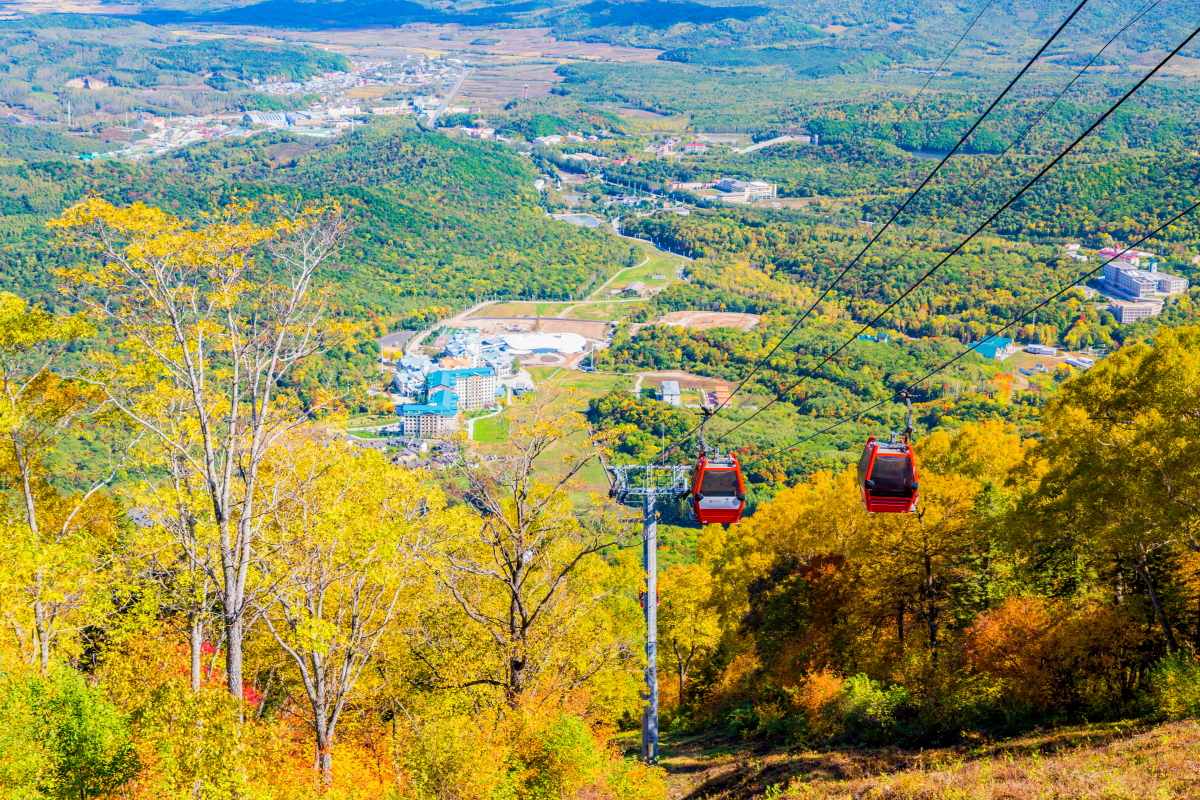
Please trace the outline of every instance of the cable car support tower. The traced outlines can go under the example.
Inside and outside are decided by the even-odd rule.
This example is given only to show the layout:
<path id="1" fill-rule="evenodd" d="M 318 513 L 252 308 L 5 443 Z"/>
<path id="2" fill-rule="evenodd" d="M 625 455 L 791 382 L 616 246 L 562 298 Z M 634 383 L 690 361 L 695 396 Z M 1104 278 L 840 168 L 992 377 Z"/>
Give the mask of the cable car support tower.
<path id="1" fill-rule="evenodd" d="M 643 509 L 643 566 L 645 574 L 644 612 L 646 625 L 646 667 L 641 752 L 641 759 L 648 764 L 657 764 L 659 743 L 659 701 L 657 667 L 657 520 L 656 501 L 661 497 L 675 502 L 689 493 L 691 467 L 679 465 L 605 465 L 611 483 L 610 494 L 619 503 Z"/>

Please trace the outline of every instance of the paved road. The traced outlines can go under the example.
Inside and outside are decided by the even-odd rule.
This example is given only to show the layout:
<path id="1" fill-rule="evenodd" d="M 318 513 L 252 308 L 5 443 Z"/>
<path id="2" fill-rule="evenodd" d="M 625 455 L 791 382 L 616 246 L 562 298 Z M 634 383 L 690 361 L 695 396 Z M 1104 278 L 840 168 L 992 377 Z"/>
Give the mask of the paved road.
<path id="1" fill-rule="evenodd" d="M 431 125 L 435 124 L 437 119 L 448 107 L 461 88 L 471 71 L 470 69 L 465 69 L 454 85 L 441 104 L 429 115 L 429 122 Z"/>
<path id="2" fill-rule="evenodd" d="M 797 136 L 785 135 L 754 144 L 742 149 L 731 148 L 734 153 L 745 154 L 773 145 L 798 140 Z"/>
<path id="3" fill-rule="evenodd" d="M 466 420 L 467 436 L 468 441 L 474 441 L 474 428 L 477 421 L 497 416 L 503 413 L 507 409 L 503 406 L 492 413 Z"/>

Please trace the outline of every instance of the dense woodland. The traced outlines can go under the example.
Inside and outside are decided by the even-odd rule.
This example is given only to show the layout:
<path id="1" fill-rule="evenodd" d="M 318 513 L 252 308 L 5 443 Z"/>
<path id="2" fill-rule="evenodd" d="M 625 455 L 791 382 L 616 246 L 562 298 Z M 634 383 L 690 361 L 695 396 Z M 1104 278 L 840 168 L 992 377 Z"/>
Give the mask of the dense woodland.
<path id="1" fill-rule="evenodd" d="M 52 270 L 74 255 L 49 247 L 43 222 L 67 205 L 92 194 L 127 203 L 139 200 L 191 215 L 233 198 L 265 198 L 281 192 L 292 199 L 318 199 L 343 203 L 355 222 L 355 243 L 325 268 L 339 286 L 339 312 L 357 318 L 396 315 L 407 310 L 492 296 L 567 297 L 580 295 L 634 258 L 634 250 L 618 240 L 546 218 L 532 185 L 536 175 L 528 163 L 496 145 L 458 140 L 419 132 L 401 123 L 373 125 L 344 139 L 321 142 L 282 133 L 199 145 L 144 166 L 115 161 L 89 162 L 57 160 L 0 165 L 0 183 L 4 185 L 0 235 L 11 266 L 3 285 L 28 297 L 61 304 L 49 280 Z"/>
<path id="2" fill-rule="evenodd" d="M 545 387 L 520 401 L 492 458 L 450 446 L 447 471 L 405 470 L 337 435 L 350 414 L 373 410 L 361 391 L 377 374 L 378 334 L 432 325 L 482 297 L 578 298 L 642 256 L 624 240 L 549 219 L 560 197 L 532 186 L 567 165 L 554 149 L 529 153 L 452 135 L 385 120 L 320 143 L 281 132 L 191 146 L 145 163 L 76 161 L 90 144 L 54 126 L 0 129 L 0 496 L 11 555 L 0 568 L 0 743 L 0 798 L 395 798 L 399 800 L 665 800 L 664 771 L 633 761 L 615 743 L 637 737 L 643 664 L 639 519 L 580 488 L 593 459 L 645 464 L 694 428 L 697 415 L 621 389 L 584 401 Z M 1014 54 L 1059 22 L 1062 7 L 1030 0 L 987 17 L 947 76 L 902 120 L 903 105 L 925 78 L 902 70 L 940 58 L 971 10 L 871 1 L 714 5 L 704 2 L 473 3 L 437 10 L 417 3 L 143 0 L 144 21 L 274 24 L 300 28 L 425 20 L 552 25 L 556 35 L 667 49 L 656 64 L 569 64 L 553 98 L 512 104 L 488 122 L 517 137 L 576 130 L 607 134 L 575 149 L 642 159 L 609 175 L 640 187 L 729 176 L 772 181 L 802 209 L 697 206 L 688 214 L 625 215 L 624 231 L 688 256 L 687 278 L 635 310 L 594 362 L 605 373 L 675 368 L 737 383 L 778 346 L 706 434 L 746 463 L 751 515 L 733 527 L 690 525 L 682 508 L 664 509 L 659 635 L 665 730 L 751 747 L 920 749 L 1072 723 L 1185 719 L 1200 715 L 1196 438 L 1200 388 L 1200 289 L 1175 299 L 1151 322 L 1121 327 L 1078 287 L 1011 330 L 1017 340 L 1111 351 L 1085 374 L 1065 367 L 1018 379 L 1012 365 L 968 355 L 919 385 L 914 396 L 921 499 L 914 515 L 866 515 L 851 470 L 864 438 L 904 427 L 904 407 L 892 401 L 821 436 L 817 432 L 904 387 L 1096 266 L 1066 259 L 1061 244 L 1130 244 L 1195 201 L 1197 124 L 1190 82 L 1159 81 L 998 223 L 857 339 L 850 338 L 943 256 L 981 216 L 1100 111 L 1191 15 L 1191 0 L 1136 27 L 1012 155 L 992 161 L 1130 11 L 1117 0 L 1098 0 L 1012 103 L 1003 105 L 833 293 L 817 297 L 933 166 L 904 150 L 945 149 L 1017 66 Z M 105 39 L 158 36 L 163 29 L 88 18 L 0 26 L 12 96 L 57 103 L 34 78 L 109 70 L 123 102 L 168 82 L 212 80 L 203 102 L 258 102 L 243 82 L 329 67 L 306 49 Z M 820 133 L 822 145 L 785 143 L 740 156 L 721 146 L 686 160 L 645 157 L 654 138 L 691 127 L 742 130 L 760 142 L 782 133 Z M 1200 230 L 1191 218 L 1140 245 L 1195 283 Z M 658 314 L 688 309 L 761 314 L 753 330 L 654 326 Z M 618 115 L 621 104 L 670 114 L 647 123 Z M 204 108 L 184 90 L 149 109 Z M 619 188 L 587 185 L 588 207 Z M 770 798 L 809 792 L 779 783 Z M 671 451 L 686 463 L 695 440 Z"/>
<path id="3" fill-rule="evenodd" d="M 139 203 L 122 209 L 96 197 L 70 208 L 52 224 L 64 245 L 85 256 L 53 278 L 82 313 L 58 316 L 0 295 L 0 375 L 5 391 L 0 463 L 13 556 L 5 562 L 2 737 L 20 757 L 4 762 L 2 784 L 10 797 L 549 798 L 584 795 L 649 800 L 666 797 L 660 771 L 620 758 L 609 737 L 636 724 L 639 686 L 638 522 L 599 502 L 572 504 L 571 479 L 593 457 L 654 454 L 653 433 L 678 434 L 690 422 L 679 409 L 617 393 L 591 404 L 592 423 L 615 418 L 640 431 L 587 423 L 570 398 L 546 392 L 524 400 L 502 459 L 461 457 L 449 475 L 403 469 L 331 435 L 347 399 L 333 391 L 304 398 L 287 379 L 321 351 L 353 338 L 356 327 L 325 312 L 320 272 L 351 233 L 342 209 L 318 204 L 272 212 L 241 203 L 195 224 Z M 1028 439 L 1019 424 L 979 421 L 920 437 L 921 501 L 916 515 L 866 515 L 849 469 L 832 463 L 784 489 L 739 526 L 667 531 L 660 602 L 665 717 L 669 731 L 720 730 L 743 739 L 810 745 L 928 745 L 1083 719 L 1190 717 L 1200 711 L 1195 523 L 1200 479 L 1190 452 L 1200 388 L 1200 327 L 1180 327 L 1123 349 L 1061 386 Z M 112 470 L 71 489 L 54 470 L 59 447 L 83 430 L 111 453 Z M 119 353 L 88 347 L 101 324 L 127 341 Z M 904 351 L 859 355 L 886 370 Z"/>
<path id="4" fill-rule="evenodd" d="M 1036 443 L 999 421 L 968 425 L 956 433 L 936 433 L 920 440 L 922 508 L 916 516 L 868 515 L 861 510 L 850 470 L 815 472 L 736 527 L 705 529 L 693 561 L 670 567 L 662 595 L 672 630 L 663 638 L 675 675 L 679 727 L 727 724 L 752 738 L 926 744 L 974 730 L 1001 732 L 1040 722 L 1154 713 L 1181 717 L 1196 713 L 1194 652 L 1199 638 L 1193 544 L 1195 471 L 1181 447 L 1196 403 L 1198 328 L 1161 333 L 1154 345 L 1129 346 L 1084 376 L 1069 380 L 1045 411 Z"/>
<path id="5" fill-rule="evenodd" d="M 449 476 L 401 468 L 335 435 L 349 397 L 327 385 L 314 397 L 293 390 L 294 377 L 315 355 L 354 340 L 358 327 L 326 312 L 326 283 L 317 276 L 352 231 L 342 208 L 311 204 L 270 213 L 244 201 L 194 224 L 139 203 L 121 209 L 95 197 L 72 208 L 53 224 L 63 243 L 89 255 L 54 277 L 83 313 L 56 317 L 7 292 L 0 296 L 0 366 L 6 399 L 3 430 L 4 522 L 14 547 L 4 569 L 3 740 L 18 755 L 0 767 L 0 793 L 12 798 L 173 797 L 559 797 L 586 790 L 631 800 L 663 797 L 658 771 L 620 759 L 607 739 L 614 725 L 637 712 L 638 604 L 627 588 L 638 580 L 632 530 L 606 508 L 574 509 L 562 487 L 544 483 L 540 471 L 555 443 L 584 434 L 584 419 L 551 395 L 530 399 L 509 443 L 513 458 L 487 464 L 464 457 Z M 110 468 L 77 488 L 55 470 L 62 445 L 85 434 L 110 455 Z M 606 445 L 585 437 L 565 458 L 567 479 Z M 91 346 L 100 325 L 126 342 L 119 354 Z"/>

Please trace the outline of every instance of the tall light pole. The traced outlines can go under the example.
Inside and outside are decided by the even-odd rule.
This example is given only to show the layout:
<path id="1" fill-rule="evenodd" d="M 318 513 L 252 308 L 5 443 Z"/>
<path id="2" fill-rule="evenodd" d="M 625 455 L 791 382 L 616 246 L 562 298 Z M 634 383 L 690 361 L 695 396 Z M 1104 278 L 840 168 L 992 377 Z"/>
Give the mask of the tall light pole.
<path id="1" fill-rule="evenodd" d="M 646 628 L 646 663 L 641 752 L 641 759 L 648 764 L 657 764 L 659 747 L 659 704 L 657 670 L 657 521 L 656 502 L 658 498 L 677 500 L 690 490 L 690 467 L 677 465 L 605 465 L 611 482 L 610 495 L 620 503 L 643 507 L 643 523 L 644 613 Z"/>

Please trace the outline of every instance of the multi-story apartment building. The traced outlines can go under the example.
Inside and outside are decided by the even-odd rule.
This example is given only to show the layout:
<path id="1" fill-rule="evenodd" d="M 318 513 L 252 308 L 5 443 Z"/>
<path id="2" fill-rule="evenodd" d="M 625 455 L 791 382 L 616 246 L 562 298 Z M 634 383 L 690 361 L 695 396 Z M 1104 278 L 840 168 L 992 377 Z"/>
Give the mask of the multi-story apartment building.
<path id="1" fill-rule="evenodd" d="M 1161 312 L 1162 304 L 1153 302 L 1133 303 L 1114 301 L 1106 308 L 1114 316 L 1120 324 L 1129 324 L 1155 316 Z"/>
<path id="2" fill-rule="evenodd" d="M 431 395 L 440 389 L 446 389 L 457 395 L 459 410 L 471 410 L 485 407 L 495 403 L 496 395 L 497 378 L 495 370 L 490 367 L 479 367 L 467 369 L 440 370 L 429 375 L 427 386 Z"/>
<path id="3" fill-rule="evenodd" d="M 402 404 L 396 410 L 401 419 L 402 432 L 406 436 L 423 439 L 438 438 L 452 433 L 458 429 L 459 422 L 458 399 L 453 391 L 443 390 L 431 391 L 428 404 Z"/>

